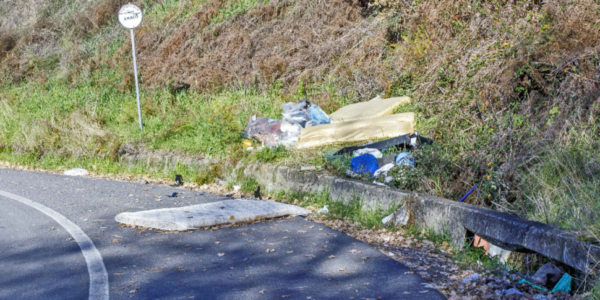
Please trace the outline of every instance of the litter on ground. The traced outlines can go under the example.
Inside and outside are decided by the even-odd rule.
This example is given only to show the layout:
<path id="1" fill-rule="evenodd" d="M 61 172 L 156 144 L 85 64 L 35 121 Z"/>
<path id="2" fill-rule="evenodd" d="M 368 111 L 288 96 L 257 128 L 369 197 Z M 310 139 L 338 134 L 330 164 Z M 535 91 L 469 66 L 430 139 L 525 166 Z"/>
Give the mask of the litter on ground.
<path id="1" fill-rule="evenodd" d="M 379 95 L 375 98 L 366 102 L 362 102 L 345 106 L 330 115 L 331 120 L 334 122 L 349 122 L 364 119 L 374 118 L 393 114 L 394 110 L 402 105 L 409 104 L 412 100 L 408 97 L 401 97 L 382 99 Z"/>
<path id="2" fill-rule="evenodd" d="M 89 174 L 89 173 L 87 170 L 79 168 L 73 168 L 75 169 L 68 170 L 64 172 L 64 175 L 71 176 L 85 176 Z"/>
<path id="3" fill-rule="evenodd" d="M 335 123 L 318 126 L 309 127 L 302 130 L 300 137 L 296 145 L 296 149 L 305 149 L 316 148 L 347 143 L 358 143 L 372 140 L 389 138 L 414 132 L 414 125 L 415 117 L 414 113 L 404 113 L 400 114 L 390 115 L 379 117 L 365 118 L 352 121 Z"/>

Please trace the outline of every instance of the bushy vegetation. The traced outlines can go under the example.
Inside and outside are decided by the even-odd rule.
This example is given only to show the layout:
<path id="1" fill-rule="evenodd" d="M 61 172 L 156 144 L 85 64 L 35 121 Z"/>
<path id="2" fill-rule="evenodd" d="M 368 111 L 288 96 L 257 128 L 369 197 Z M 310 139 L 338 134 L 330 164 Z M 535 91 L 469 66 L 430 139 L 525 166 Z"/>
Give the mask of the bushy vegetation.
<path id="1" fill-rule="evenodd" d="M 457 200 L 476 184 L 481 187 L 467 201 L 556 225 L 580 230 L 584 239 L 597 240 L 600 233 L 598 177 L 598 117 L 600 113 L 600 4 L 593 0 L 442 1 L 368 0 L 355 1 L 261 0 L 135 0 L 145 11 L 144 25 L 136 30 L 143 96 L 145 130 L 139 133 L 133 87 L 129 33 L 117 25 L 115 13 L 125 1 L 52 1 L 26 0 L 29 10 L 18 11 L 12 2 L 2 2 L 0 22 L 0 56 L 2 71 L 0 94 L 0 147 L 4 154 L 32 156 L 40 160 L 58 156 L 76 159 L 114 159 L 129 152 L 170 151 L 234 161 L 243 160 L 269 162 L 323 164 L 322 151 L 306 152 L 279 149 L 250 154 L 243 150 L 240 134 L 251 115 L 279 118 L 281 103 L 307 98 L 330 113 L 349 103 L 368 100 L 374 96 L 412 96 L 413 103 L 399 110 L 416 112 L 418 133 L 435 139 L 435 144 L 415 152 L 419 171 L 396 182 L 396 186 Z"/>

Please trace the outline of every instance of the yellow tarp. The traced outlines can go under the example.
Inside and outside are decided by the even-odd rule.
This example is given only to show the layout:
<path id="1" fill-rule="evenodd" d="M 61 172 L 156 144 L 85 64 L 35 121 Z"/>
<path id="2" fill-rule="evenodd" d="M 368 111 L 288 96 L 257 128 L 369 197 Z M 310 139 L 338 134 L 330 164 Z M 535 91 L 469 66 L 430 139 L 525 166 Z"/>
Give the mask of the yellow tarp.
<path id="1" fill-rule="evenodd" d="M 375 140 L 396 137 L 402 135 L 414 133 L 414 127 L 415 117 L 414 113 L 403 113 L 398 114 L 372 117 L 346 122 L 315 126 L 302 129 L 300 137 L 295 147 L 301 149 L 314 148 L 331 145 L 354 142 L 355 143 L 366 142 L 370 140 Z"/>
<path id="2" fill-rule="evenodd" d="M 330 117 L 333 123 L 353 121 L 387 115 L 391 115 L 396 108 L 402 105 L 410 103 L 411 99 L 408 97 L 401 97 L 382 99 L 379 96 L 369 101 L 348 105 L 331 114 Z"/>

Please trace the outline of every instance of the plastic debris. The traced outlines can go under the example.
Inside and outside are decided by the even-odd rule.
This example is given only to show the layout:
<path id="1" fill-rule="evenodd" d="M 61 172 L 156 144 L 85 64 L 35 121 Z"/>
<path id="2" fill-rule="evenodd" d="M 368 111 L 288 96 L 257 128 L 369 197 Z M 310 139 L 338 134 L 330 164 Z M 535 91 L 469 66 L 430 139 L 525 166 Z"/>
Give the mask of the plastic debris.
<path id="1" fill-rule="evenodd" d="M 384 181 L 384 183 L 388 183 L 394 180 L 394 177 L 390 176 L 387 176 L 387 173 L 396 165 L 392 163 L 389 164 L 385 165 L 374 172 L 373 175 L 375 177 L 385 176 Z"/>
<path id="2" fill-rule="evenodd" d="M 283 109 L 282 117 L 282 121 L 285 121 L 291 124 L 297 124 L 303 128 L 306 127 L 306 123 L 310 120 L 310 117 L 306 110 L 311 104 L 308 101 L 304 100 L 299 103 L 295 103 L 291 102 L 283 104 L 281 108 Z"/>
<path id="3" fill-rule="evenodd" d="M 361 146 L 354 146 L 342 148 L 331 155 L 340 155 L 352 153 L 357 150 L 365 148 L 372 148 L 380 150 L 389 149 L 395 149 L 399 150 L 406 149 L 411 149 L 416 148 L 422 145 L 428 144 L 432 144 L 433 140 L 420 136 L 416 134 L 412 135 L 406 134 L 393 138 L 382 141 Z"/>
<path id="4" fill-rule="evenodd" d="M 559 281 L 554 287 L 552 291 L 552 293 L 561 292 L 568 293 L 571 291 L 572 277 L 567 273 L 565 273 Z"/>
<path id="5" fill-rule="evenodd" d="M 490 243 L 489 248 L 488 255 L 491 257 L 498 257 L 501 263 L 506 264 L 510 255 L 512 252 L 508 250 L 503 249 L 497 246 Z"/>
<path id="6" fill-rule="evenodd" d="M 383 156 L 382 152 L 377 149 L 371 148 L 362 148 L 364 149 L 360 149 L 353 152 L 353 157 L 356 157 L 367 153 L 372 155 L 377 158 L 382 158 Z"/>
<path id="7" fill-rule="evenodd" d="M 459 202 L 463 202 L 478 186 L 479 185 L 476 185 L 459 200 Z"/>
<path id="8" fill-rule="evenodd" d="M 561 279 L 566 272 L 561 268 L 557 266 L 552 263 L 547 263 L 540 268 L 531 278 L 530 281 L 535 284 L 541 286 L 549 288 L 555 286 Z"/>
<path id="9" fill-rule="evenodd" d="M 414 158 L 412 154 L 408 152 L 402 152 L 396 156 L 396 165 L 401 166 L 415 166 L 415 163 Z"/>
<path id="10" fill-rule="evenodd" d="M 242 143 L 244 147 L 245 148 L 247 149 L 252 147 L 252 141 L 248 139 L 243 140 L 243 143 Z"/>
<path id="11" fill-rule="evenodd" d="M 377 159 L 373 155 L 369 154 L 366 154 L 350 159 L 351 169 L 352 171 L 358 174 L 370 174 L 371 176 L 378 170 L 378 166 Z"/>
<path id="12" fill-rule="evenodd" d="M 325 206 L 317 211 L 318 214 L 327 214 L 329 213 L 328 206 L 329 205 L 325 205 Z"/>
<path id="13" fill-rule="evenodd" d="M 490 246 L 489 242 L 477 235 L 474 235 L 473 246 L 475 247 L 484 248 L 485 250 L 485 254 L 487 255 L 489 251 Z"/>
<path id="14" fill-rule="evenodd" d="M 345 106 L 330 115 L 331 120 L 335 122 L 349 122 L 369 118 L 374 118 L 392 114 L 395 109 L 400 106 L 411 102 L 410 97 L 401 97 L 382 99 L 379 95 L 375 98 L 366 102 L 362 102 Z"/>
<path id="15" fill-rule="evenodd" d="M 89 173 L 87 170 L 79 168 L 73 168 L 75 169 L 68 170 L 64 172 L 64 175 L 71 176 L 85 176 L 89 174 Z"/>
<path id="16" fill-rule="evenodd" d="M 548 289 L 544 288 L 534 284 L 529 281 L 525 279 L 521 279 L 518 283 L 519 284 L 528 284 L 532 286 L 534 288 L 544 292 L 548 292 Z"/>
<path id="17" fill-rule="evenodd" d="M 183 185 L 183 182 L 182 175 L 176 174 L 175 179 L 175 186 L 179 186 Z"/>
<path id="18" fill-rule="evenodd" d="M 307 110 L 306 110 L 310 118 L 310 119 L 307 123 L 306 127 L 322 125 L 331 123 L 331 121 L 329 117 L 319 106 L 314 104 L 310 104 L 310 105 Z"/>
<path id="19" fill-rule="evenodd" d="M 414 132 L 415 117 L 414 113 L 401 113 L 399 114 L 376 117 L 347 122 L 342 122 L 322 125 L 305 128 L 302 132 L 297 144 L 296 148 L 301 149 L 316 148 L 345 143 L 358 143 L 370 140 L 389 138 Z"/>
<path id="20" fill-rule="evenodd" d="M 395 159 L 397 155 L 395 154 L 387 154 L 389 155 L 385 155 L 381 158 L 378 158 L 378 164 L 380 168 L 388 164 L 395 164 L 396 159 Z"/>
<path id="21" fill-rule="evenodd" d="M 254 198 L 257 199 L 262 200 L 260 189 L 260 186 L 257 186 L 257 190 L 254 193 Z"/>
<path id="22" fill-rule="evenodd" d="M 278 145 L 282 135 L 281 126 L 281 121 L 268 118 L 257 118 L 255 114 L 251 118 L 243 134 L 242 138 L 253 138 L 261 142 L 266 146 L 270 148 L 276 147 Z"/>

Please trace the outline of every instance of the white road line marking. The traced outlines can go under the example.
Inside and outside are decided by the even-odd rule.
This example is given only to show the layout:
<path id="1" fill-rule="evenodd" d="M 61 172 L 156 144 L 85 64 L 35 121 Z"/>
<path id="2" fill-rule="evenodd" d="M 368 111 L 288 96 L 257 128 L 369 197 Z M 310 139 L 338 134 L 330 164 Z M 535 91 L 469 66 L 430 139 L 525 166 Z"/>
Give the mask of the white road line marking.
<path id="1" fill-rule="evenodd" d="M 32 201 L 23 197 L 0 190 L 0 195 L 17 201 L 36 209 L 45 214 L 53 219 L 68 231 L 78 244 L 86 261 L 89 275 L 90 277 L 89 300 L 109 300 L 109 290 L 108 275 L 102 257 L 90 238 L 75 224 L 65 217 L 57 212 L 41 204 Z"/>

